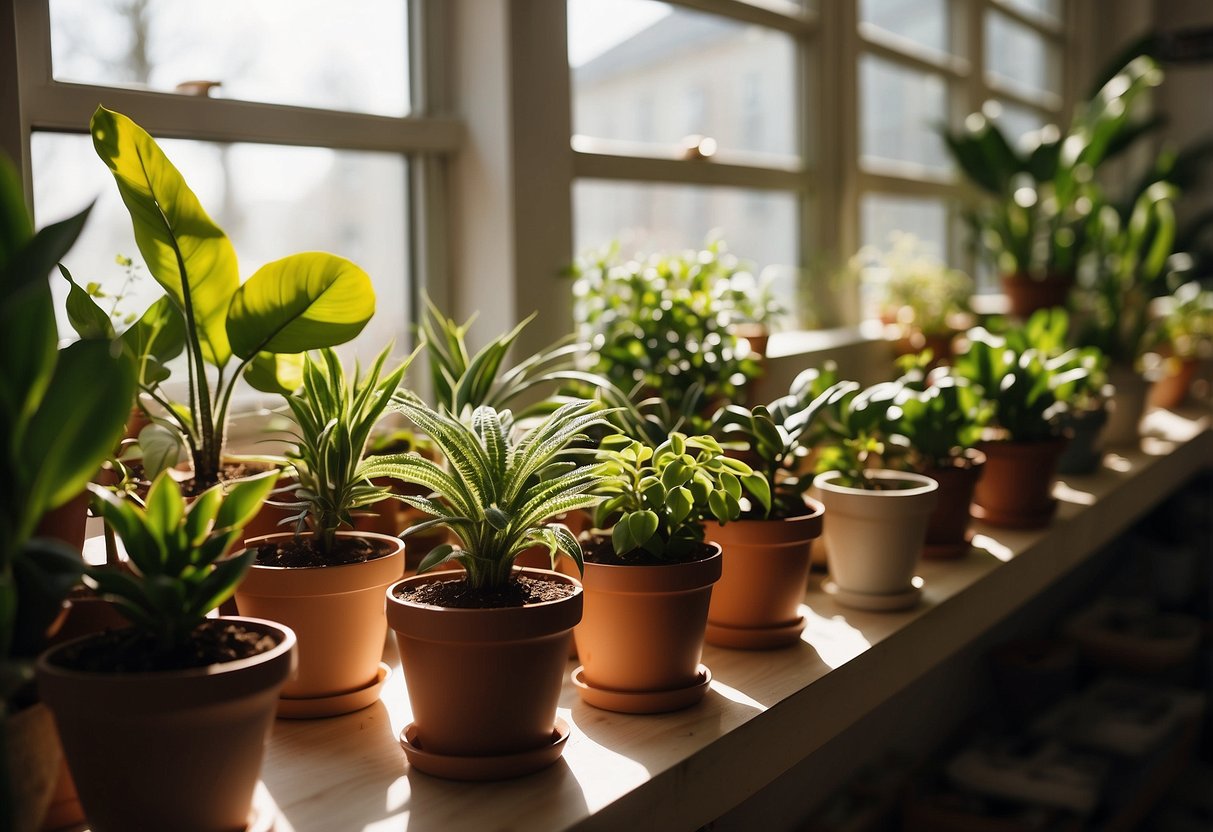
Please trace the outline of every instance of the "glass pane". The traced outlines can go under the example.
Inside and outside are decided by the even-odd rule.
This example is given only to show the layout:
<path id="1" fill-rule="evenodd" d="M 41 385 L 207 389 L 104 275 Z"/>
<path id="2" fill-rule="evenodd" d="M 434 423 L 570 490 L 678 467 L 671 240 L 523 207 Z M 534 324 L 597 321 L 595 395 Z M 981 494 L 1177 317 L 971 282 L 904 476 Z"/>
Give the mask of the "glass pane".
<path id="1" fill-rule="evenodd" d="M 908 163 L 939 171 L 948 171 L 951 166 L 944 145 L 934 126 L 946 120 L 947 84 L 942 76 L 909 69 L 872 55 L 863 55 L 860 60 L 861 120 L 861 150 L 864 162 L 885 161 Z"/>
<path id="2" fill-rule="evenodd" d="M 886 251 L 890 250 L 897 232 L 912 234 L 919 240 L 921 255 L 934 260 L 948 260 L 947 232 L 949 220 L 947 203 L 941 199 L 906 197 L 883 194 L 866 194 L 861 197 L 861 245 Z M 884 296 L 883 269 L 864 269 L 862 275 L 861 308 L 865 317 L 875 317 Z M 861 256 L 860 261 L 872 259 Z"/>
<path id="3" fill-rule="evenodd" d="M 721 152 L 740 151 L 790 157 L 797 155 L 796 45 L 791 35 L 647 0 L 569 0 L 569 54 L 572 71 L 574 133 L 602 139 L 668 146 L 679 144 L 692 135 L 712 137 Z"/>
<path id="4" fill-rule="evenodd" d="M 862 0 L 860 7 L 860 20 L 878 27 L 890 33 L 907 39 L 938 52 L 948 52 L 950 46 L 948 33 L 949 25 L 946 0 Z"/>
<path id="5" fill-rule="evenodd" d="M 574 185 L 575 250 L 579 253 L 598 249 L 617 241 L 624 255 L 700 248 L 711 235 L 726 241 L 728 250 L 758 270 L 769 269 L 777 296 L 790 300 L 796 293 L 799 230 L 797 197 L 787 193 L 730 188 L 591 181 L 580 181 Z"/>
<path id="6" fill-rule="evenodd" d="M 361 358 L 371 358 L 392 338 L 401 352 L 407 344 L 408 296 L 406 276 L 406 163 L 404 157 L 392 154 L 249 144 L 223 145 L 200 141 L 162 140 L 158 142 L 188 181 L 209 214 L 227 232 L 238 254 L 242 281 L 267 262 L 299 251 L 330 251 L 353 260 L 372 277 L 377 295 L 377 313 L 351 350 Z M 95 197 L 97 202 L 82 236 L 64 261 L 79 284 L 96 281 L 109 296 L 121 292 L 127 271 L 114 260 L 123 254 L 142 266 L 128 214 L 121 202 L 113 177 L 96 155 L 89 136 L 35 133 L 32 138 L 35 213 L 39 225 L 73 214 Z M 120 307 L 122 311 L 140 313 L 163 292 L 146 271 L 140 268 Z M 71 334 L 61 307 L 67 284 L 55 280 L 62 334 Z"/>
<path id="7" fill-rule="evenodd" d="M 1011 85 L 1028 91 L 1045 92 L 1058 92 L 1059 75 L 1055 50 L 1051 49 L 1042 34 L 1001 14 L 989 13 L 985 20 L 986 71 Z"/>
<path id="8" fill-rule="evenodd" d="M 1018 145 L 1026 134 L 1040 130 L 1045 124 L 1056 121 L 1039 110 L 1005 102 L 989 102 L 984 109 L 999 125 L 1013 145 Z M 991 109 L 990 104 L 995 105 Z"/>
<path id="9" fill-rule="evenodd" d="M 1060 19 L 1061 13 L 1061 0 L 1000 0 L 1006 4 L 1016 8 L 1028 14 L 1056 21 Z"/>
<path id="10" fill-rule="evenodd" d="M 184 82 L 217 81 L 223 84 L 215 93 L 226 98 L 398 116 L 409 113 L 407 4 L 401 0 L 365 0 L 336 7 L 326 0 L 211 0 L 203 5 L 172 0 L 125 0 L 101 4 L 91 0 L 50 0 L 54 78 L 77 83 L 131 86 L 171 92 Z"/>

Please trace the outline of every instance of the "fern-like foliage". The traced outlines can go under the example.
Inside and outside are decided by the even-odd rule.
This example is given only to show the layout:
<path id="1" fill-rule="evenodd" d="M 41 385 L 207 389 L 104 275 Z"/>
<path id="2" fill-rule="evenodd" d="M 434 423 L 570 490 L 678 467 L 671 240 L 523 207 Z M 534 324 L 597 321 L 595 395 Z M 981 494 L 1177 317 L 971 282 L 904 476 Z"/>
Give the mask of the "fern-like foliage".
<path id="1" fill-rule="evenodd" d="M 486 406 L 477 407 L 466 422 L 447 411 L 432 409 L 411 392 L 401 391 L 393 398 L 391 406 L 429 436 L 446 461 L 447 469 L 416 454 L 377 458 L 373 469 L 375 476 L 388 476 L 431 489 L 430 497 L 399 496 L 400 500 L 435 518 L 407 529 L 406 536 L 433 526 L 445 526 L 458 537 L 461 545 L 442 544 L 431 551 L 420 563 L 419 574 L 453 559 L 465 568 L 470 586 L 477 588 L 497 587 L 509 580 L 514 559 L 523 550 L 536 545 L 548 547 L 554 564 L 560 553 L 571 558 L 582 568 L 582 548 L 564 524 L 546 522 L 561 513 L 593 506 L 600 500 L 595 492 L 604 480 L 596 467 L 578 466 L 566 457 L 569 445 L 604 418 L 593 402 L 579 401 L 562 405 L 515 441 L 506 426 L 512 423 L 511 413 Z"/>

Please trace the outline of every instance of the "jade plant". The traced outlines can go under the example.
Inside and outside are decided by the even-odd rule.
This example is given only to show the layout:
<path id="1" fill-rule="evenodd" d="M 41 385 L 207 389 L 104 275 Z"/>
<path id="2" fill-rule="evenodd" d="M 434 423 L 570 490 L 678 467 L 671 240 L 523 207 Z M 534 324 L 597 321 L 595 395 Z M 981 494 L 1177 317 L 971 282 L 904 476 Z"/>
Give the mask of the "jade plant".
<path id="1" fill-rule="evenodd" d="M 60 350 L 49 273 L 76 241 L 92 208 L 36 231 L 26 209 L 19 177 L 7 159 L 0 154 L 0 433 L 4 438 L 0 459 L 0 476 L 6 492 L 0 503 L 0 719 L 21 705 L 31 677 L 31 660 L 44 646 L 45 633 L 85 568 L 79 551 L 35 534 L 42 516 L 79 495 L 114 448 L 121 434 L 135 389 L 135 368 L 125 356 L 115 354 L 107 338 L 86 337 Z M 0 764 L 0 827 L 9 819 L 4 764 Z"/>
<path id="2" fill-rule="evenodd" d="M 567 447 L 603 418 L 592 401 L 567 402 L 516 439 L 504 426 L 512 422 L 511 413 L 481 405 L 466 422 L 445 411 L 432 409 L 410 391 L 399 391 L 391 406 L 428 435 L 450 469 L 416 454 L 397 456 L 380 466 L 384 475 L 433 490 L 430 497 L 403 495 L 396 498 L 435 518 L 408 528 L 405 538 L 431 527 L 444 526 L 457 536 L 461 545 L 439 544 L 422 559 L 417 571 L 421 574 L 451 560 L 463 565 L 471 589 L 491 589 L 509 582 L 516 555 L 533 546 L 547 547 L 553 567 L 562 554 L 582 568 L 581 546 L 565 525 L 548 520 L 563 513 L 593 506 L 600 500 L 596 493 L 603 479 L 596 467 L 578 466 L 566 456 Z"/>
<path id="3" fill-rule="evenodd" d="M 172 403 L 161 386 L 167 376 L 160 369 L 142 380 L 141 391 L 161 405 L 166 422 L 173 425 L 193 461 L 194 489 L 205 489 L 222 479 L 222 455 L 232 395 L 240 378 L 264 392 L 289 393 L 299 384 L 300 353 L 341 344 L 358 335 L 374 312 L 374 295 L 369 276 L 349 260 L 327 253 L 311 252 L 292 255 L 264 265 L 241 285 L 234 248 L 222 230 L 212 221 L 189 186 L 153 139 L 128 117 L 99 107 L 90 124 L 95 149 L 112 173 L 132 220 L 135 240 L 150 274 L 164 289 L 183 326 L 188 395 L 182 406 Z"/>
<path id="4" fill-rule="evenodd" d="M 595 527 L 604 528 L 610 523 L 613 554 L 625 562 L 642 562 L 646 555 L 660 562 L 680 562 L 694 559 L 704 540 L 703 520 L 714 519 L 722 524 L 739 518 L 746 493 L 766 512 L 770 510 L 771 492 L 767 480 L 742 461 L 725 456 L 723 448 L 712 436 L 689 436 L 676 432 L 656 448 L 619 434 L 604 439 L 598 456 L 605 479 L 597 491 L 606 498 L 595 509 Z"/>
<path id="5" fill-rule="evenodd" d="M 310 527 L 313 547 L 323 558 L 333 554 L 338 530 L 354 526 L 352 512 L 391 498 L 391 489 L 371 481 L 382 476 L 396 456 L 365 454 L 372 429 L 383 415 L 401 383 L 413 356 L 385 374 L 384 367 L 391 347 L 385 348 L 364 374 L 357 368 L 352 379 L 347 377 L 336 351 L 329 349 L 305 356 L 301 390 L 285 398 L 295 422 L 293 434 L 297 444 L 287 454 L 298 480 L 294 502 L 280 504 L 298 512 L 281 522 L 294 524 L 297 536 Z"/>
<path id="6" fill-rule="evenodd" d="M 96 567 L 89 569 L 84 580 L 102 596 L 115 602 L 119 612 L 131 621 L 152 655 L 170 657 L 182 653 L 209 612 L 231 597 L 256 554 L 248 549 L 225 558 L 231 546 L 242 539 L 244 526 L 256 515 L 275 482 L 277 472 L 268 472 L 227 485 L 213 486 L 188 503 L 175 480 L 166 471 L 151 484 L 144 509 L 101 486 L 91 484 L 95 507 L 124 543 L 130 568 Z"/>

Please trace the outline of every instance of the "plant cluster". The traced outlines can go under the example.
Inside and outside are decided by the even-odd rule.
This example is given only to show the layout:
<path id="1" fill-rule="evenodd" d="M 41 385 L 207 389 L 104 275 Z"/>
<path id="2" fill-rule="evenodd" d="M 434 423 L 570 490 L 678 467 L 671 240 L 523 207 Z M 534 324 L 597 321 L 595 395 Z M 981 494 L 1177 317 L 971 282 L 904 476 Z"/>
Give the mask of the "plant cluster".
<path id="1" fill-rule="evenodd" d="M 886 442 L 891 433 L 890 412 L 903 388 L 898 382 L 884 382 L 866 388 L 854 381 L 842 381 L 829 388 L 819 407 L 817 420 L 821 426 L 821 449 L 815 469 L 816 473 L 840 472 L 836 482 L 844 487 L 877 490 L 882 487 L 880 481 L 869 476 L 869 470 L 891 464 L 887 458 L 896 450 Z"/>
<path id="2" fill-rule="evenodd" d="M 186 644 L 209 612 L 231 596 L 256 555 L 250 548 L 225 558 L 231 546 L 241 540 L 243 527 L 258 513 L 278 474 L 272 471 L 230 484 L 213 486 L 187 504 L 176 481 L 165 472 L 152 483 L 144 509 L 101 486 L 90 485 L 96 508 L 122 540 L 129 559 L 129 570 L 111 567 L 95 567 L 88 570 L 85 581 L 100 594 L 115 602 L 119 611 L 139 630 L 153 638 L 158 652 L 168 654 Z"/>
<path id="3" fill-rule="evenodd" d="M 712 436 L 689 436 L 675 432 L 656 449 L 620 434 L 605 438 L 597 455 L 605 478 L 597 492 L 606 498 L 595 509 L 595 526 L 603 528 L 614 519 L 611 537 L 614 554 L 623 559 L 638 559 L 645 554 L 662 561 L 676 562 L 691 559 L 704 538 L 703 521 L 712 518 L 723 524 L 741 516 L 743 499 L 747 493 L 766 512 L 770 510 L 771 492 L 767 480 L 742 461 L 725 456 L 722 446 Z"/>
<path id="4" fill-rule="evenodd" d="M 889 417 L 892 433 L 888 441 L 900 448 L 902 460 L 912 469 L 921 472 L 929 469 L 949 467 L 980 440 L 983 428 L 989 420 L 992 408 L 969 381 L 956 375 L 949 367 L 940 367 L 927 372 L 932 356 L 929 350 L 915 356 L 905 356 L 900 363 L 904 371 L 898 382 L 902 389 L 894 399 Z"/>
<path id="5" fill-rule="evenodd" d="M 1199 358 L 1213 341 L 1213 290 L 1206 289 L 1197 281 L 1190 281 L 1177 288 L 1170 297 L 1167 311 L 1161 322 L 1160 338 L 1167 345 L 1174 356 L 1181 358 Z"/>
<path id="6" fill-rule="evenodd" d="M 859 255 L 884 273 L 884 306 L 892 320 L 903 326 L 913 327 L 926 334 L 946 333 L 952 330 L 952 320 L 967 312 L 974 282 L 968 275 L 928 256 L 918 238 L 909 233 L 895 232 L 891 238 L 891 249 L 883 252 L 872 248 Z"/>
<path id="7" fill-rule="evenodd" d="M 398 496 L 401 501 L 435 518 L 406 529 L 405 536 L 436 526 L 446 527 L 457 535 L 461 545 L 441 544 L 428 553 L 417 569 L 420 574 L 452 559 L 463 566 L 472 589 L 499 587 L 509 579 L 514 559 L 521 551 L 536 545 L 548 547 L 554 565 L 560 553 L 582 565 L 581 546 L 564 525 L 547 520 L 563 513 L 596 505 L 603 479 L 596 467 L 578 466 L 566 456 L 567 447 L 603 418 L 592 401 L 565 403 L 516 440 L 505 426 L 513 422 L 510 412 L 479 406 L 466 422 L 444 411 L 432 409 L 409 391 L 399 391 L 390 406 L 427 434 L 446 460 L 449 470 L 414 453 L 383 459 L 378 468 L 385 475 L 431 489 L 433 496 Z"/>

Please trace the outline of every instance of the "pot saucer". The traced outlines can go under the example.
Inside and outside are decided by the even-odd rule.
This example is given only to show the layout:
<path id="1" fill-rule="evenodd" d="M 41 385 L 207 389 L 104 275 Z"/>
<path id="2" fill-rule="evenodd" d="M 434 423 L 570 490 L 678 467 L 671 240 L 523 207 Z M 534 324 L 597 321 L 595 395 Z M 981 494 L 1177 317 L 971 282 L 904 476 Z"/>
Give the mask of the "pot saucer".
<path id="1" fill-rule="evenodd" d="M 773 649 L 790 646 L 800 641 L 800 636 L 806 625 L 806 619 L 802 616 L 792 623 L 767 627 L 753 627 L 749 628 L 733 627 L 707 622 L 705 642 L 716 646 L 733 649 L 754 650 Z"/>
<path id="2" fill-rule="evenodd" d="M 569 725 L 557 716 L 554 726 L 550 743 L 539 748 L 515 753 L 480 757 L 439 754 L 425 750 L 418 741 L 415 723 L 410 723 L 400 732 L 399 741 L 411 767 L 427 774 L 448 779 L 467 781 L 484 781 L 508 779 L 536 772 L 553 764 L 560 757 L 570 733 Z"/>
<path id="3" fill-rule="evenodd" d="M 383 686 L 392 673 L 392 668 L 384 662 L 379 662 L 376 679 L 366 686 L 351 692 L 328 696 L 300 698 L 279 697 L 276 716 L 280 718 L 293 719 L 308 719 L 337 716 L 360 710 L 373 704 L 378 698 Z"/>
<path id="4" fill-rule="evenodd" d="M 922 594 L 922 587 L 920 582 L 904 592 L 884 594 L 859 593 L 840 588 L 834 581 L 828 580 L 822 584 L 822 590 L 841 605 L 849 608 L 868 611 L 899 611 L 914 607 L 919 601 Z"/>
<path id="5" fill-rule="evenodd" d="M 1047 508 L 1026 512 L 1012 512 L 986 507 L 975 503 L 971 504 L 971 513 L 974 518 L 997 527 L 1015 529 L 1030 529 L 1041 528 L 1048 525 L 1056 511 L 1058 503 L 1057 499 L 1051 499 Z"/>
<path id="6" fill-rule="evenodd" d="M 699 664 L 696 679 L 690 686 L 671 690 L 649 691 L 622 691 L 589 686 L 583 679 L 584 666 L 579 666 L 571 673 L 571 680 L 583 701 L 591 706 L 610 711 L 632 714 L 651 714 L 669 712 L 689 707 L 699 702 L 706 693 L 712 678 L 711 672 L 705 665 Z"/>

